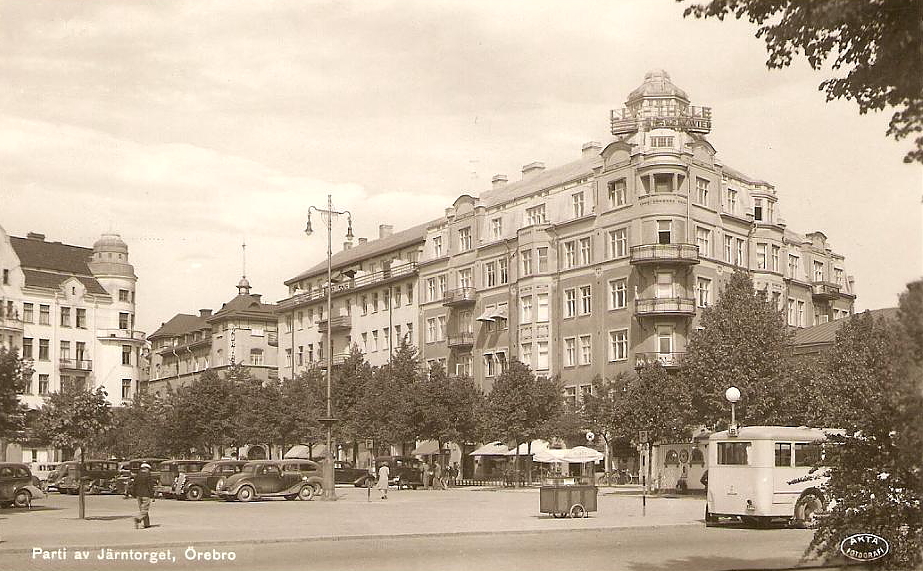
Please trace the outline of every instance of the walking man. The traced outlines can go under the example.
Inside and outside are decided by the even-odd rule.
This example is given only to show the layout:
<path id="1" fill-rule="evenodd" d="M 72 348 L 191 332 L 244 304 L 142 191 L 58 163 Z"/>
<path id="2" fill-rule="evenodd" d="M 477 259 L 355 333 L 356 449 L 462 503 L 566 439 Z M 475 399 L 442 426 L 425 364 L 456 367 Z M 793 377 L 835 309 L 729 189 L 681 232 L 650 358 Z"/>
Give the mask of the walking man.
<path id="1" fill-rule="evenodd" d="M 151 466 L 147 463 L 142 463 L 140 467 L 139 472 L 130 485 L 132 495 L 137 498 L 139 512 L 135 519 L 135 528 L 138 529 L 142 524 L 144 528 L 150 527 L 150 522 L 149 513 L 153 495 L 153 482 L 151 476 Z"/>
<path id="2" fill-rule="evenodd" d="M 444 490 L 445 486 L 443 480 L 443 472 L 441 462 L 437 460 L 434 465 L 433 470 L 433 489 L 440 490 Z"/>
<path id="3" fill-rule="evenodd" d="M 378 470 L 378 478 L 377 489 L 382 493 L 381 499 L 385 500 L 388 499 L 387 492 L 388 494 L 388 490 L 390 475 L 390 470 L 386 461 Z"/>

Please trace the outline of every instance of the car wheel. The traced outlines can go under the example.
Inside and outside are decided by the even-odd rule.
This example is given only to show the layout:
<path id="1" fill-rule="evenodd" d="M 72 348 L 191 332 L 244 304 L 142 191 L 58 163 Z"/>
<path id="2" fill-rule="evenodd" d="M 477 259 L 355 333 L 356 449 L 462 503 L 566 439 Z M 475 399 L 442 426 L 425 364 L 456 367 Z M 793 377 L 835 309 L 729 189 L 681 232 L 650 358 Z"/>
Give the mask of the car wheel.
<path id="1" fill-rule="evenodd" d="M 27 490 L 23 489 L 17 491 L 14 497 L 13 503 L 15 507 L 20 507 L 20 508 L 29 506 L 32 498 L 32 494 Z"/>
<path id="2" fill-rule="evenodd" d="M 192 485 L 186 490 L 185 497 L 187 500 L 194 501 L 202 500 L 204 493 L 203 489 L 200 486 L 196 485 Z"/>
<path id="3" fill-rule="evenodd" d="M 249 486 L 242 486 L 239 490 L 236 496 L 239 501 L 244 502 L 248 502 L 252 501 L 255 497 L 255 492 L 253 488 Z"/>
<path id="4" fill-rule="evenodd" d="M 822 498 L 816 493 L 810 492 L 803 495 L 796 504 L 794 510 L 794 522 L 797 527 L 808 528 L 813 528 L 816 524 L 816 516 L 825 511 L 825 505 Z"/>
<path id="5" fill-rule="evenodd" d="M 299 490 L 297 496 L 299 500 L 305 501 L 311 501 L 316 494 L 316 488 L 312 485 L 303 485 Z"/>

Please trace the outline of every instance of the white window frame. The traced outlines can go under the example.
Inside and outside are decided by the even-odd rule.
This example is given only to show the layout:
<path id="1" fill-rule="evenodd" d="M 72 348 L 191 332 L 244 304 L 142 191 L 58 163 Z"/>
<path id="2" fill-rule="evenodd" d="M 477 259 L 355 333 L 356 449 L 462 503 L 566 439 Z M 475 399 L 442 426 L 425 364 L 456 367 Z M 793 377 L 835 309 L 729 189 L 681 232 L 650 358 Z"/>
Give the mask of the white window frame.
<path id="1" fill-rule="evenodd" d="M 609 280 L 610 302 L 609 310 L 622 309 L 627 308 L 627 278 L 618 278 Z"/>
<path id="2" fill-rule="evenodd" d="M 549 304 L 549 293 L 538 293 L 536 296 L 536 322 L 548 322 L 550 317 Z"/>
<path id="3" fill-rule="evenodd" d="M 697 277 L 696 286 L 696 298 L 698 307 L 704 308 L 709 306 L 711 302 L 711 288 L 712 280 L 704 277 Z"/>
<path id="4" fill-rule="evenodd" d="M 577 364 L 577 344 L 576 337 L 569 337 L 564 339 L 564 367 L 575 367 Z"/>
<path id="5" fill-rule="evenodd" d="M 579 218 L 585 215 L 585 208 L 584 193 L 585 192 L 582 191 L 572 194 L 572 204 L 574 216 L 575 218 Z"/>
<path id="6" fill-rule="evenodd" d="M 564 318 L 569 318 L 576 317 L 578 308 L 577 297 L 577 288 L 569 288 L 564 290 Z"/>
<path id="7" fill-rule="evenodd" d="M 579 338 L 579 359 L 580 365 L 592 365 L 592 335 L 581 335 Z"/>
<path id="8" fill-rule="evenodd" d="M 522 274 L 524 276 L 529 276 L 533 275 L 532 253 L 532 249 L 524 249 L 520 251 Z"/>
<path id="9" fill-rule="evenodd" d="M 578 308 L 580 315 L 588 315 L 592 313 L 592 286 L 590 285 L 579 286 L 579 304 Z"/>
<path id="10" fill-rule="evenodd" d="M 611 258 L 620 258 L 628 255 L 627 236 L 627 228 L 620 228 L 609 231 L 609 254 Z"/>
<path id="11" fill-rule="evenodd" d="M 520 296 L 520 323 L 524 324 L 533 322 L 533 313 L 532 294 L 527 295 Z"/>
<path id="12" fill-rule="evenodd" d="M 609 330 L 609 362 L 624 361 L 628 359 L 628 329 Z"/>
<path id="13" fill-rule="evenodd" d="M 707 206 L 708 202 L 708 193 L 709 181 L 706 179 L 700 177 L 696 177 L 696 200 L 697 204 Z"/>

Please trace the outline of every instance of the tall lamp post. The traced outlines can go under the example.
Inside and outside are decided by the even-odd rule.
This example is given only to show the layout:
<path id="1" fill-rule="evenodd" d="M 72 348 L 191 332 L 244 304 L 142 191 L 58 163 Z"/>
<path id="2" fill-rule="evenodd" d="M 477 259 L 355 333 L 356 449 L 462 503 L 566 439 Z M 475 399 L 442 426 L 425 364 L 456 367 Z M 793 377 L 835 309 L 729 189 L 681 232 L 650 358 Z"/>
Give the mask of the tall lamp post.
<path id="1" fill-rule="evenodd" d="M 729 436 L 737 436 L 738 430 L 735 415 L 735 406 L 742 396 L 738 388 L 732 386 L 726 390 L 725 397 L 731 405 L 731 420 L 728 432 Z"/>
<path id="2" fill-rule="evenodd" d="M 335 490 L 334 463 L 332 447 L 332 428 L 336 420 L 333 416 L 332 405 L 332 390 L 331 374 L 333 363 L 332 316 L 332 220 L 337 216 L 346 214 L 348 222 L 347 239 L 351 240 L 353 236 L 351 214 L 348 210 L 336 211 L 332 209 L 332 196 L 328 194 L 327 209 L 322 209 L 310 205 L 305 233 L 309 237 L 313 232 L 311 221 L 311 210 L 318 212 L 326 223 L 327 233 L 327 347 L 326 386 L 326 418 L 319 419 L 326 427 L 326 446 L 325 461 L 323 469 L 323 499 L 330 501 L 336 500 Z"/>

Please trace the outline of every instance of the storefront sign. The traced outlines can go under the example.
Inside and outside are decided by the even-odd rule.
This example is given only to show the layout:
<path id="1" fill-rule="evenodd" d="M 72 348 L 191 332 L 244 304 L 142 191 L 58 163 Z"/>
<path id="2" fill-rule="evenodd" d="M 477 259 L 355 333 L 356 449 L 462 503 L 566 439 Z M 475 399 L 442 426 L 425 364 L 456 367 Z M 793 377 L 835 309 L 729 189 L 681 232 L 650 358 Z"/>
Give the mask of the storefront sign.
<path id="1" fill-rule="evenodd" d="M 847 558 L 859 561 L 873 561 L 888 555 L 890 547 L 887 541 L 883 538 L 873 534 L 854 534 L 844 539 L 840 545 L 840 550 Z"/>

